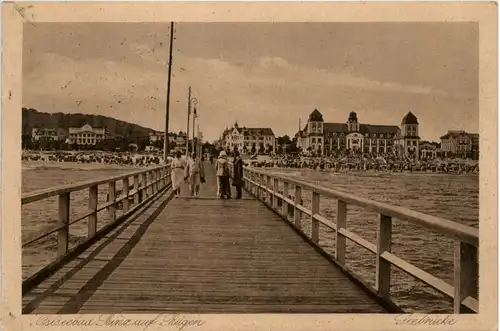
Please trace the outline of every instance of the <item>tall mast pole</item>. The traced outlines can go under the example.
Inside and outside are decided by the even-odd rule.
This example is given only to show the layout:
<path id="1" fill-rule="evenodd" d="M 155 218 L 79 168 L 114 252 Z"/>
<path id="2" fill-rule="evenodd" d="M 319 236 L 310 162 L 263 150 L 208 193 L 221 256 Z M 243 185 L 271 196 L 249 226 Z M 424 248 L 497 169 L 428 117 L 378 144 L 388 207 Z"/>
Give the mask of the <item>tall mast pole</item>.
<path id="1" fill-rule="evenodd" d="M 193 139 L 192 140 L 192 152 L 196 152 L 196 145 L 195 140 L 196 142 L 195 130 L 195 126 L 197 115 L 197 110 L 196 106 L 194 106 L 193 113 L 193 118 L 192 135 Z"/>
<path id="2" fill-rule="evenodd" d="M 188 112 L 187 121 L 186 140 L 186 157 L 188 157 L 189 153 L 189 132 L 190 124 L 191 106 L 191 86 L 189 86 L 188 93 Z"/>
<path id="3" fill-rule="evenodd" d="M 167 159 L 169 151 L 169 139 L 168 135 L 169 125 L 170 100 L 171 78 L 172 64 L 172 60 L 174 29 L 174 22 L 171 22 L 170 29 L 170 47 L 169 51 L 168 72 L 167 91 L 166 102 L 165 125 L 164 146 L 163 157 L 164 163 L 167 163 Z"/>

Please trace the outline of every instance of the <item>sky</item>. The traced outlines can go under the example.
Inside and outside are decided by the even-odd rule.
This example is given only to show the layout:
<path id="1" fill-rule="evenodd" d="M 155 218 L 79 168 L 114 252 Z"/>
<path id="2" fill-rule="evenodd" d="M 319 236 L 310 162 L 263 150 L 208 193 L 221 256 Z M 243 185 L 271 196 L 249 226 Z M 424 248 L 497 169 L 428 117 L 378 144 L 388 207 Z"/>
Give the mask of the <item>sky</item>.
<path id="1" fill-rule="evenodd" d="M 478 72 L 478 27 L 476 23 L 448 23 L 175 23 L 169 132 L 186 131 L 188 86 L 192 86 L 192 95 L 198 99 L 199 124 L 205 140 L 214 141 L 226 126 L 231 127 L 236 120 L 241 127 L 271 127 L 277 136 L 296 134 L 301 119 L 303 127 L 313 109 L 319 109 L 326 122 L 346 122 L 350 111 L 356 111 L 360 123 L 398 125 L 409 110 L 419 118 L 421 139 L 436 140 L 449 130 L 479 131 Z M 36 23 L 24 25 L 23 66 L 23 106 L 50 113 L 57 112 L 95 114 L 113 117 L 160 131 L 164 131 L 170 23 Z"/>

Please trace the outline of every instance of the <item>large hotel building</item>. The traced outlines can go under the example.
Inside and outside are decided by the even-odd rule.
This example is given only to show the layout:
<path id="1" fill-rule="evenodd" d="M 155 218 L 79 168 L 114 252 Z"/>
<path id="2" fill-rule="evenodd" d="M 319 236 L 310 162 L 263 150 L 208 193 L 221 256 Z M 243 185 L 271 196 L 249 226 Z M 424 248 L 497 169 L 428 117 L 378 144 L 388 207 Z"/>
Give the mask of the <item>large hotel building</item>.
<path id="1" fill-rule="evenodd" d="M 222 146 L 226 149 L 232 150 L 236 148 L 245 154 L 252 153 L 253 150 L 258 151 L 262 151 L 266 150 L 275 152 L 276 148 L 276 139 L 274 133 L 271 128 L 256 128 L 240 127 L 237 122 L 232 126 L 234 127 L 225 130 L 222 134 Z"/>
<path id="2" fill-rule="evenodd" d="M 367 153 L 380 154 L 395 154 L 412 158 L 418 158 L 420 137 L 418 135 L 419 124 L 415 115 L 411 112 L 404 116 L 400 126 L 392 125 L 381 125 L 363 124 L 359 123 L 356 112 L 351 112 L 345 123 L 330 123 L 324 122 L 322 115 L 316 108 L 309 116 L 306 126 L 296 134 L 297 143 L 297 147 L 301 148 L 303 152 L 307 152 L 324 155 L 329 155 L 338 151 L 355 150 Z"/>

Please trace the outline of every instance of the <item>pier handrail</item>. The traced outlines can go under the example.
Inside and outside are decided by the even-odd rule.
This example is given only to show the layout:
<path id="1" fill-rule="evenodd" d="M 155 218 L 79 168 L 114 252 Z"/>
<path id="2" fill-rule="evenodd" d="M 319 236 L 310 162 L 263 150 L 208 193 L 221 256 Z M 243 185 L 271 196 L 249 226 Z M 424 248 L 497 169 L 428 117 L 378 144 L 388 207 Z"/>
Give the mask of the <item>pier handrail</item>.
<path id="1" fill-rule="evenodd" d="M 338 265 L 356 278 L 384 301 L 392 303 L 390 295 L 390 282 L 391 264 L 454 300 L 454 313 L 478 312 L 478 299 L 474 297 L 476 291 L 479 236 L 478 229 L 438 217 L 432 216 L 405 208 L 360 197 L 344 192 L 327 188 L 283 175 L 274 174 L 248 166 L 244 166 L 244 178 L 247 190 L 259 198 L 263 195 L 265 203 L 283 218 L 288 221 L 293 221 L 292 226 L 306 236 L 301 227 L 302 214 L 309 216 L 311 223 L 311 240 L 313 244 L 327 254 L 319 245 L 319 223 L 334 231 L 336 239 L 334 260 Z M 399 257 L 391 253 L 392 235 L 392 218 L 411 223 L 450 238 L 454 240 L 454 281 L 452 285 L 432 275 Z M 356 274 L 345 266 L 346 238 L 370 251 L 376 255 L 376 288 L 371 287 Z M 368 210 L 377 212 L 379 216 L 376 245 L 372 243 L 351 231 L 347 230 L 347 208 L 349 204 L 358 206 Z M 337 207 L 336 222 L 319 215 L 319 204 L 321 196 L 337 200 Z M 311 210 L 302 205 L 302 190 L 312 191 Z M 295 195 L 291 200 L 288 193 L 291 185 L 295 187 Z M 293 206 L 293 220 L 289 212 L 288 205 Z M 284 186 L 281 194 L 279 188 L 280 181 Z M 277 202 L 282 202 L 280 207 Z"/>
<path id="2" fill-rule="evenodd" d="M 46 199 L 51 197 L 58 196 L 58 213 L 57 226 L 41 231 L 22 243 L 22 248 L 27 246 L 57 232 L 57 259 L 40 270 L 23 282 L 23 294 L 38 283 L 55 269 L 66 261 L 66 257 L 88 246 L 89 242 L 105 232 L 108 232 L 119 223 L 138 210 L 159 194 L 170 187 L 170 164 L 161 165 L 106 178 L 88 181 L 29 192 L 22 194 L 21 204 L 24 205 Z M 79 191 L 88 189 L 88 212 L 70 220 L 70 211 L 71 207 L 70 198 L 72 192 Z M 70 250 L 69 245 L 69 226 L 87 219 L 88 221 L 87 239 Z M 107 202 L 98 206 L 98 186 L 108 184 L 107 197 Z M 107 224 L 101 229 L 97 229 L 98 219 L 98 212 L 107 210 L 109 218 Z M 116 183 L 122 180 L 122 187 L 121 194 L 117 194 Z M 120 207 L 123 214 L 117 217 L 116 212 Z M 133 184 L 129 183 L 132 177 Z"/>

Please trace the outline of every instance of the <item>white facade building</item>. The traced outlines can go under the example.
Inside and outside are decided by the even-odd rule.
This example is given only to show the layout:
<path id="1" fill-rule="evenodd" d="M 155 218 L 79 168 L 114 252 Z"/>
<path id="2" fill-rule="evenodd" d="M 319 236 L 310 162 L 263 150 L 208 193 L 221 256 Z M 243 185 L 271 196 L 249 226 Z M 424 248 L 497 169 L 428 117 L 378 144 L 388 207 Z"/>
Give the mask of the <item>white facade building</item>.
<path id="1" fill-rule="evenodd" d="M 33 128 L 32 131 L 32 140 L 35 141 L 44 140 L 42 139 L 48 140 L 52 140 L 54 141 L 59 139 L 59 137 L 58 133 L 56 129 L 49 129 Z"/>
<path id="2" fill-rule="evenodd" d="M 93 128 L 87 124 L 79 128 L 69 128 L 68 143 L 72 144 L 85 145 L 95 145 L 101 140 L 105 139 L 106 134 L 104 128 Z"/>
<path id="3" fill-rule="evenodd" d="M 239 127 L 237 121 L 232 128 L 225 130 L 222 136 L 223 148 L 232 150 L 236 148 L 241 152 L 245 154 L 253 154 L 259 152 L 275 152 L 276 148 L 276 138 L 271 128 L 255 128 Z"/>

